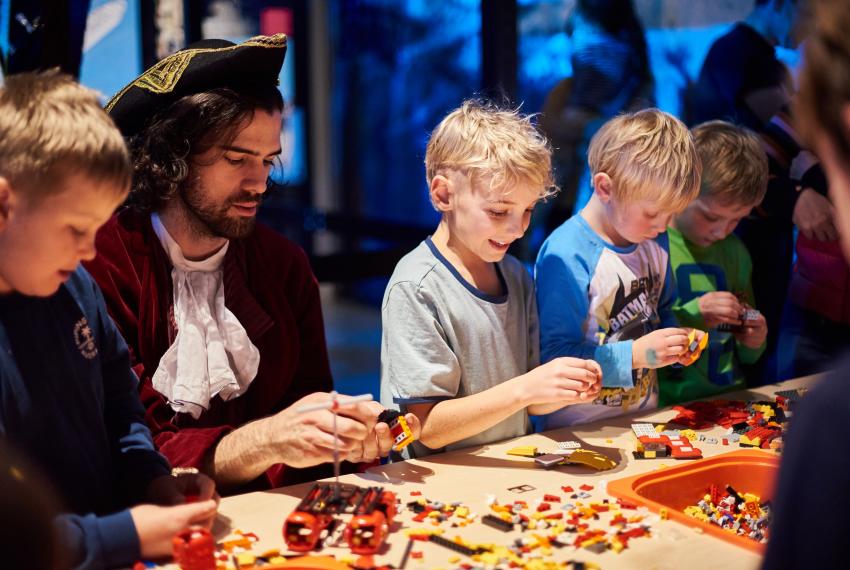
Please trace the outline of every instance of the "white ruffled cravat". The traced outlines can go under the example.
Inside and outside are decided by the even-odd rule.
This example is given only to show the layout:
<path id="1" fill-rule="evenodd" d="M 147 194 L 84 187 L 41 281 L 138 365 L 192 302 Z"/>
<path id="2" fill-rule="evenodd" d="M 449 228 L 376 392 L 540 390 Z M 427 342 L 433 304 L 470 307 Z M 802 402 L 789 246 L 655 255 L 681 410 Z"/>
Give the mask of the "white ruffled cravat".
<path id="1" fill-rule="evenodd" d="M 230 242 L 209 258 L 201 261 L 186 260 L 179 246 L 166 230 L 156 213 L 150 217 L 154 230 L 173 265 L 172 274 L 174 302 L 174 316 L 177 326 L 177 334 L 174 342 L 164 354 L 152 378 L 153 387 L 166 398 L 175 412 L 190 413 L 196 420 L 209 406 L 210 399 L 218 395 L 224 400 L 230 400 L 244 393 L 255 377 L 259 366 L 260 354 L 233 313 L 225 306 L 222 263 Z"/>

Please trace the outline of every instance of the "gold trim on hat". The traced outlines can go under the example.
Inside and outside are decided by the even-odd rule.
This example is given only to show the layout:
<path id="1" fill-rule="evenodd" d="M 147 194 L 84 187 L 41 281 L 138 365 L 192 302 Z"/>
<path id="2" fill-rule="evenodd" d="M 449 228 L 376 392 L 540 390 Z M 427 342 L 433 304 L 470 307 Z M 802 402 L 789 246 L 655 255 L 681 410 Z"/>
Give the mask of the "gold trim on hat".
<path id="1" fill-rule="evenodd" d="M 277 48 L 286 47 L 286 34 L 280 33 L 269 36 L 255 36 L 240 44 L 221 48 L 195 48 L 182 50 L 165 58 L 150 68 L 135 80 L 126 86 L 107 103 L 105 110 L 109 113 L 124 94 L 133 86 L 158 94 L 164 94 L 173 91 L 192 59 L 197 55 L 203 53 L 229 51 L 245 47 Z"/>

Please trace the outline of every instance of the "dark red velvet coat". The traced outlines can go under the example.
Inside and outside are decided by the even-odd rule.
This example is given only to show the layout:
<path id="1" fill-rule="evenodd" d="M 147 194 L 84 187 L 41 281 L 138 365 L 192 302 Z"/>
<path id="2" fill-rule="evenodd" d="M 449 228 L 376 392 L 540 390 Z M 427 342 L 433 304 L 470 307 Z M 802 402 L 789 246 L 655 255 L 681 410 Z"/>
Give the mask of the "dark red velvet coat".
<path id="1" fill-rule="evenodd" d="M 261 355 L 257 376 L 245 394 L 227 402 L 214 397 L 209 408 L 197 421 L 187 414 L 177 414 L 169 407 L 165 398 L 152 387 L 151 378 L 162 356 L 175 338 L 171 263 L 154 232 L 148 215 L 124 209 L 99 230 L 96 240 L 98 256 L 85 266 L 102 289 L 111 315 L 130 348 L 133 367 L 140 380 L 140 395 L 146 410 L 146 419 L 158 448 L 176 466 L 201 466 L 208 451 L 228 432 L 246 423 L 279 412 L 306 394 L 333 389 L 327 353 L 318 286 L 303 249 L 260 223 L 247 239 L 231 241 L 223 263 L 225 303 L 243 326 Z M 256 483 L 275 486 L 318 476 L 276 466 L 266 472 L 267 480 Z"/>

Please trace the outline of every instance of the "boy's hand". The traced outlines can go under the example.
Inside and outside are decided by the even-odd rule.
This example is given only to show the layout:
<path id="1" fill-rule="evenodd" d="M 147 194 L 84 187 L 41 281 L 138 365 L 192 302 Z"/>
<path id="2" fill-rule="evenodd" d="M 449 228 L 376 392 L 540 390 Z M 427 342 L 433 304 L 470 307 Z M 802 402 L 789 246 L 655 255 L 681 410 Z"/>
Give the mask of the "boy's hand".
<path id="1" fill-rule="evenodd" d="M 651 369 L 664 367 L 679 361 L 679 357 L 686 351 L 688 344 L 687 330 L 679 328 L 667 328 L 654 331 L 633 342 L 632 357 L 632 369 L 646 368 Z"/>
<path id="2" fill-rule="evenodd" d="M 523 376 L 523 391 L 528 404 L 567 403 L 590 402 L 597 396 L 601 388 L 602 376 L 601 368 L 596 361 L 569 357 L 560 357 L 538 367 Z"/>
<path id="3" fill-rule="evenodd" d="M 757 319 L 753 320 L 747 320 L 743 322 L 744 326 L 740 332 L 734 334 L 735 338 L 743 345 L 752 349 L 758 349 L 765 342 L 768 331 L 765 317 L 760 313 Z"/>
<path id="4" fill-rule="evenodd" d="M 139 505 L 129 510 L 139 538 L 141 554 L 142 558 L 149 559 L 163 558 L 172 555 L 172 540 L 175 534 L 190 526 L 204 526 L 208 529 L 215 516 L 217 508 L 217 502 L 211 499 L 204 501 L 175 506 L 165 507 L 150 505 Z"/>
<path id="5" fill-rule="evenodd" d="M 719 325 L 724 323 L 736 326 L 742 325 L 740 317 L 744 310 L 744 306 L 740 302 L 735 295 L 730 292 L 724 291 L 707 292 L 698 299 L 699 308 L 706 326 L 709 330 L 715 328 Z"/>

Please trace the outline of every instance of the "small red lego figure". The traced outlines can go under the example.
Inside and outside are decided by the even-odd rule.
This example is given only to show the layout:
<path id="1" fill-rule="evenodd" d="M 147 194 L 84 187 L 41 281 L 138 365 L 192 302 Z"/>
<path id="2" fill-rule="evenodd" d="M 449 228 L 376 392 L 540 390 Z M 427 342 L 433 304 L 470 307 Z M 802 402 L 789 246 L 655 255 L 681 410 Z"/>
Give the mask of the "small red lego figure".
<path id="1" fill-rule="evenodd" d="M 215 551 L 215 542 L 210 532 L 203 528 L 188 528 L 175 535 L 172 542 L 174 560 L 182 570 L 216 570 Z"/>
<path id="2" fill-rule="evenodd" d="M 403 415 L 394 410 L 386 410 L 378 416 L 378 422 L 386 423 L 390 428 L 391 434 L 394 438 L 393 445 L 393 449 L 398 452 L 414 441 L 413 435 Z"/>

